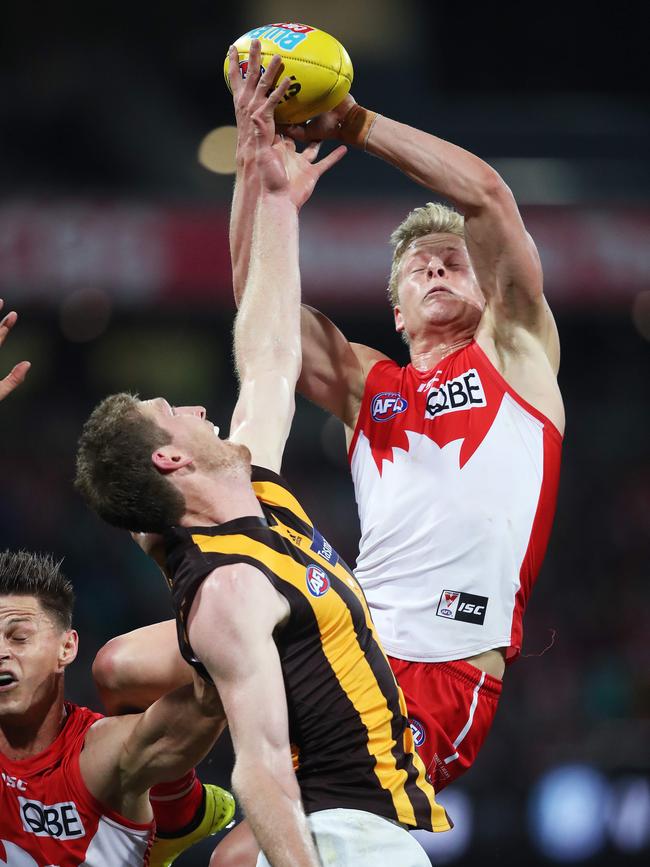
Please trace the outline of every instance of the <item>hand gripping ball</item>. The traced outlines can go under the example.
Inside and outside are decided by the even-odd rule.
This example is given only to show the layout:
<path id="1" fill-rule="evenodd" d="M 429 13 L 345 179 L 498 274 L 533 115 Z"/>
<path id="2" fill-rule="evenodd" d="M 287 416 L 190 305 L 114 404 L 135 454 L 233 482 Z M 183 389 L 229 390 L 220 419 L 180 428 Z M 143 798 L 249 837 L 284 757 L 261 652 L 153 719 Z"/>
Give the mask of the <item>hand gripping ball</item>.
<path id="1" fill-rule="evenodd" d="M 264 68 L 275 54 L 281 55 L 284 67 L 279 80 L 287 76 L 291 79 L 291 85 L 282 103 L 276 108 L 275 117 L 279 123 L 301 123 L 333 108 L 340 103 L 349 91 L 353 77 L 352 63 L 346 50 L 340 42 L 325 32 L 304 24 L 292 23 L 280 23 L 258 27 L 244 34 L 234 44 L 238 51 L 240 72 L 245 78 L 248 66 L 248 58 L 251 41 L 256 38 L 261 41 L 261 63 Z M 226 55 L 224 73 L 226 83 L 230 89 L 228 74 L 229 59 Z"/>

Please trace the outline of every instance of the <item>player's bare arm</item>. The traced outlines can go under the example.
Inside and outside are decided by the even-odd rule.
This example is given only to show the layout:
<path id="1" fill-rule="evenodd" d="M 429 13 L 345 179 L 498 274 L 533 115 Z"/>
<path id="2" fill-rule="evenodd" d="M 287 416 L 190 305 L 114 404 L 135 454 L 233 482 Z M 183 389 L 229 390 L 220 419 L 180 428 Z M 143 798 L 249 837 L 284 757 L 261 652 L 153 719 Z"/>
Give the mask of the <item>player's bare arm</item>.
<path id="1" fill-rule="evenodd" d="M 5 398 L 23 382 L 30 368 L 30 362 L 26 361 L 21 361 L 13 367 L 11 371 L 4 378 L 0 379 L 0 401 Z M 1 348 L 18 319 L 18 314 L 14 311 L 9 311 L 0 321 L 0 346 Z M 0 312 L 4 305 L 3 299 L 0 299 Z"/>
<path id="2" fill-rule="evenodd" d="M 255 168 L 259 182 L 259 194 L 255 217 L 250 261 L 245 290 L 236 321 L 234 347 L 236 365 L 240 383 L 240 393 L 231 424 L 231 441 L 244 443 L 250 450 L 255 463 L 278 471 L 295 408 L 294 393 L 302 362 L 300 335 L 300 283 L 298 253 L 298 211 L 310 196 L 319 177 L 345 154 L 345 148 L 338 148 L 316 163 L 318 145 L 311 145 L 299 154 L 293 142 L 275 136 L 273 111 L 288 88 L 289 80 L 285 78 L 269 96 L 265 97 L 267 83 L 262 75 L 255 89 L 255 104 L 260 103 L 250 116 L 255 146 Z M 233 90 L 236 96 L 248 83 L 233 77 Z M 280 57 L 273 57 L 268 69 L 275 77 Z"/>
<path id="3" fill-rule="evenodd" d="M 487 302 L 486 312 L 476 335 L 477 340 L 513 387 L 548 415 L 562 429 L 564 418 L 560 396 L 554 381 L 559 365 L 559 340 L 554 320 L 543 294 L 542 269 L 536 248 L 525 228 L 512 193 L 497 172 L 481 159 L 457 146 L 426 133 L 362 108 L 349 94 L 337 108 L 303 126 L 288 127 L 287 132 L 298 141 L 333 139 L 356 145 L 394 165 L 414 180 L 454 204 L 465 215 L 465 235 L 470 261 Z"/>
<path id="4" fill-rule="evenodd" d="M 260 846 L 274 867 L 315 867 L 319 862 L 309 832 L 291 759 L 286 698 L 279 657 L 273 637 L 289 616 L 289 606 L 261 572 L 250 565 L 241 563 L 216 569 L 200 586 L 188 619 L 188 633 L 194 652 L 208 670 L 218 689 L 228 718 L 236 756 L 232 783 Z"/>
<path id="5" fill-rule="evenodd" d="M 137 629 L 112 639 L 100 649 L 93 663 L 93 676 L 104 706 L 110 716 L 144 710 L 164 695 L 192 682 L 192 668 L 183 659 L 178 648 L 176 624 L 173 619 Z"/>
<path id="6" fill-rule="evenodd" d="M 303 305 L 301 315 L 303 366 L 297 389 L 307 397 L 334 414 L 353 429 L 360 406 L 367 369 L 384 355 L 368 347 L 350 343 L 327 317 L 310 307 Z M 238 54 L 236 48 L 231 48 L 229 75 L 233 97 L 238 131 L 237 154 L 237 172 L 230 219 L 230 241 L 235 301 L 239 307 L 244 294 L 250 261 L 253 232 L 253 220 L 260 189 L 260 183 L 255 160 L 255 139 L 252 115 L 261 104 L 262 98 L 261 90 L 270 86 L 280 67 L 279 58 L 271 61 L 264 75 L 260 78 L 260 40 L 253 40 L 251 44 L 247 77 L 242 81 L 239 71 Z"/>
<path id="7" fill-rule="evenodd" d="M 181 688 L 161 698 L 142 714 L 105 718 L 94 724 L 88 733 L 80 761 L 81 773 L 89 790 L 97 800 L 136 822 L 146 822 L 151 817 L 147 791 L 157 783 L 176 779 L 193 768 L 209 751 L 225 726 L 225 715 L 217 691 L 195 675 L 192 684 Z"/>

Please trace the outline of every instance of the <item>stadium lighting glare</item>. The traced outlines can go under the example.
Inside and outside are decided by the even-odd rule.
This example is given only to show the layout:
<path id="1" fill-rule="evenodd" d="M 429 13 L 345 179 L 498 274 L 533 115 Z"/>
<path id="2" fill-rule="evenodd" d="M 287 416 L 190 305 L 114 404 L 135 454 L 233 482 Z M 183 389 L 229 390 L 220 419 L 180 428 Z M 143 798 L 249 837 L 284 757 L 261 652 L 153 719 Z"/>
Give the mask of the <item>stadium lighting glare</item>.
<path id="1" fill-rule="evenodd" d="M 608 800 L 608 788 L 604 776 L 592 767 L 577 764 L 558 767 L 542 777 L 533 790 L 529 807 L 529 828 L 532 840 L 540 851 L 551 860 L 567 863 L 584 861 L 602 850 L 606 844 L 605 825 L 605 810 Z"/>
<path id="2" fill-rule="evenodd" d="M 639 852 L 650 845 L 650 782 L 641 776 L 631 775 L 618 780 L 613 788 L 610 803 L 606 815 L 606 822 L 610 838 L 614 846 L 621 851 L 632 854 Z"/>

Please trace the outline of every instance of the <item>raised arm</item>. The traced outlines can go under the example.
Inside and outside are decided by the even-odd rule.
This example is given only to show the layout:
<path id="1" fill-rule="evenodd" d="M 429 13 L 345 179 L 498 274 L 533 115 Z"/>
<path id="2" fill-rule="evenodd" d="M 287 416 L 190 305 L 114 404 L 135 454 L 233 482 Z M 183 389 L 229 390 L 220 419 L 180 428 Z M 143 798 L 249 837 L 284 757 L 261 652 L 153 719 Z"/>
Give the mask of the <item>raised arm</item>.
<path id="1" fill-rule="evenodd" d="M 303 305 L 301 309 L 301 336 L 303 365 L 297 388 L 300 392 L 353 427 L 360 404 L 366 375 L 372 363 L 385 356 L 367 347 L 351 343 L 327 317 L 312 308 Z M 252 40 L 246 79 L 241 81 L 237 49 L 230 50 L 230 77 L 238 132 L 237 147 L 237 169 L 230 218 L 230 244 L 235 302 L 239 308 L 243 298 L 251 260 L 254 219 L 261 189 L 256 160 L 256 140 L 252 115 L 263 103 L 266 90 L 272 80 L 271 73 L 277 74 L 276 66 L 269 65 L 260 89 L 257 85 L 260 79 L 260 40 Z"/>
<path id="2" fill-rule="evenodd" d="M 30 368 L 30 362 L 26 361 L 22 361 L 15 365 L 9 373 L 4 378 L 0 379 L 0 401 L 6 397 L 23 382 Z M 11 311 L 4 316 L 0 321 L 0 347 L 3 345 L 9 333 L 17 322 L 18 316 L 15 311 Z M 0 298 L 0 312 L 4 305 L 4 301 Z"/>
<path id="3" fill-rule="evenodd" d="M 339 148 L 316 164 L 318 145 L 311 145 L 301 154 L 297 154 L 294 142 L 276 137 L 273 112 L 291 82 L 286 78 L 269 96 L 265 96 L 279 69 L 280 58 L 275 56 L 255 88 L 259 105 L 251 115 L 255 136 L 255 166 L 260 185 L 254 223 L 251 257 L 244 294 L 235 324 L 234 341 L 235 360 L 240 383 L 240 395 L 233 415 L 231 439 L 249 446 L 254 463 L 278 470 L 294 412 L 294 392 L 301 366 L 300 317 L 300 282 L 298 252 L 298 211 L 311 194 L 320 175 L 343 156 L 346 148 Z M 247 83 L 234 81 L 233 86 L 235 93 Z"/>
<path id="4" fill-rule="evenodd" d="M 535 245 L 525 228 L 512 193 L 498 173 L 480 158 L 461 148 L 435 136 L 364 109 L 349 95 L 337 109 L 319 117 L 305 127 L 290 127 L 287 132 L 300 141 L 328 138 L 345 141 L 387 161 L 418 183 L 451 202 L 464 214 L 466 243 L 473 266 L 497 328 L 513 323 L 523 326 L 540 338 L 550 356 L 556 349 L 557 335 L 548 306 L 544 300 L 541 264 Z"/>
<path id="5" fill-rule="evenodd" d="M 260 846 L 274 867 L 316 867 L 319 863 L 308 828 L 292 763 L 289 740 L 287 703 L 279 656 L 273 637 L 274 632 L 289 616 L 288 604 L 274 589 L 264 575 L 252 566 L 242 563 L 217 569 L 201 584 L 188 619 L 188 632 L 193 651 L 207 668 L 219 691 L 228 719 L 236 757 L 232 783 Z"/>

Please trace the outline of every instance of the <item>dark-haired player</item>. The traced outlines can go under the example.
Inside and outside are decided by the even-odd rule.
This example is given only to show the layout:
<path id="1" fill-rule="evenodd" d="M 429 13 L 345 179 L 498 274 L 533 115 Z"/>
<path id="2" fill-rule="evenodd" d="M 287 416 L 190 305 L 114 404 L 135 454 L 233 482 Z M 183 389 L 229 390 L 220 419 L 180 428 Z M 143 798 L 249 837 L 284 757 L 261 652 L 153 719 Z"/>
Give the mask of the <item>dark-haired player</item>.
<path id="1" fill-rule="evenodd" d="M 182 851 L 208 836 L 216 833 L 228 824 L 234 814 L 234 802 L 230 793 L 213 784 L 202 785 L 191 766 L 180 778 L 171 778 L 165 773 L 161 781 L 154 785 L 149 794 L 156 821 L 156 837 L 149 856 L 149 867 L 168 867 Z M 59 625 L 71 627 L 72 590 L 50 558 L 27 554 L 13 555 L 7 552 L 2 557 L 4 573 L 1 586 L 21 596 L 30 596 L 30 587 L 38 599 L 46 600 L 52 612 L 58 612 Z M 29 361 L 21 361 L 0 383 L 0 401 L 22 383 L 30 367 Z M 0 347 L 18 320 L 18 315 L 13 311 L 0 320 Z M 100 716 L 84 711 L 77 714 L 77 719 L 91 723 Z M 168 690 L 160 689 L 145 705 L 150 705 Z M 29 724 L 19 718 L 18 726 L 29 734 Z M 179 686 L 192 682 L 184 670 L 185 678 L 176 680 Z M 66 739 L 60 742 L 66 750 L 71 729 L 66 727 Z M 61 717 L 60 710 L 56 705 L 50 708 L 55 717 Z M 74 863 L 74 850 L 65 850 L 72 860 L 68 863 Z M 137 859 L 138 846 L 134 848 L 135 861 L 127 863 L 140 863 Z M 12 683 L 7 683 L 7 691 L 13 691 Z M 0 820 L 0 840 L 4 824 Z M 124 706 L 113 711 L 124 713 Z M 10 813 L 6 812 L 6 822 L 10 820 Z M 87 861 L 89 865 L 100 861 Z M 222 720 L 216 721 L 222 728 Z M 40 767 L 39 757 L 35 763 Z M 203 737 L 199 728 L 199 738 Z"/>
<path id="2" fill-rule="evenodd" d="M 182 655 L 189 663 L 215 681 L 224 705 L 237 757 L 232 780 L 263 853 L 257 864 L 278 867 L 428 865 L 428 859 L 406 827 L 445 830 L 450 826 L 416 755 L 401 696 L 378 640 L 362 593 L 350 570 L 322 538 L 278 473 L 294 410 L 294 391 L 301 364 L 299 323 L 298 212 L 322 172 L 343 155 L 340 149 L 316 164 L 314 146 L 298 156 L 290 142 L 274 141 L 273 108 L 286 92 L 288 78 L 268 98 L 264 97 L 280 65 L 276 56 L 257 85 L 257 164 L 262 184 L 256 210 L 253 264 L 235 328 L 235 353 L 241 388 L 228 440 L 220 440 L 201 407 L 173 407 L 163 398 L 141 402 L 127 395 L 110 396 L 97 407 L 86 424 L 79 444 L 77 483 L 95 509 L 114 524 L 134 531 L 163 532 Z M 295 746 L 297 769 L 294 773 L 289 741 Z"/>
<path id="3" fill-rule="evenodd" d="M 156 701 L 144 714 L 107 718 L 64 700 L 64 673 L 77 654 L 78 637 L 72 626 L 73 590 L 51 556 L 21 552 L 0 552 L 0 863 L 18 867 L 40 867 L 47 864 L 62 867 L 134 867 L 162 861 L 149 862 L 155 824 L 149 800 L 150 786 L 186 772 L 207 753 L 224 724 L 223 710 L 215 690 L 196 677 L 193 685 L 182 688 Z M 224 825 L 233 817 L 233 799 L 221 801 L 228 814 L 222 817 Z"/>

